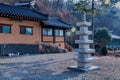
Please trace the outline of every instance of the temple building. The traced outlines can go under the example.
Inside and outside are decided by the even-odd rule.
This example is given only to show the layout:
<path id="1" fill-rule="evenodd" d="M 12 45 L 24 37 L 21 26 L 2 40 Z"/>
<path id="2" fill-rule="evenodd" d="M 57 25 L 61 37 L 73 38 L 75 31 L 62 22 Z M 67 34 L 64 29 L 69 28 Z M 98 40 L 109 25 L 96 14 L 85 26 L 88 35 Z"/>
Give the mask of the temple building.
<path id="1" fill-rule="evenodd" d="M 66 29 L 70 29 L 71 28 L 70 25 L 71 24 L 69 24 L 57 17 L 49 17 L 49 20 L 43 22 L 42 31 L 42 42 L 52 44 L 56 44 L 63 48 L 65 48 L 65 33 Z"/>
<path id="2" fill-rule="evenodd" d="M 63 21 L 59 19 L 55 18 L 49 18 L 48 15 L 42 13 L 37 11 L 37 10 L 29 8 L 26 8 L 14 5 L 11 5 L 0 3 L 0 55 L 3 54 L 14 53 L 27 54 L 36 54 L 38 53 L 39 45 L 42 41 L 43 42 L 50 44 L 56 44 L 64 48 L 64 41 L 65 30 L 70 28 L 70 25 Z"/>
<path id="3" fill-rule="evenodd" d="M 107 48 L 116 49 L 120 49 L 120 36 L 113 34 L 111 34 L 112 40 L 107 46 Z"/>

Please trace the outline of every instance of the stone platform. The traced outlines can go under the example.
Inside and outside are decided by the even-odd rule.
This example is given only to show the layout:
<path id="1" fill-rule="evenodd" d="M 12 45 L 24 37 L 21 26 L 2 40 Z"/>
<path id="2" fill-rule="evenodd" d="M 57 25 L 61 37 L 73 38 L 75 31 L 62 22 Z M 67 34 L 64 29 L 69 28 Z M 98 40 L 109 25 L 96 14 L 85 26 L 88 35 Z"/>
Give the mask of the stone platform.
<path id="1" fill-rule="evenodd" d="M 74 71 L 83 72 L 87 72 L 96 70 L 100 70 L 100 67 L 96 66 L 92 66 L 89 68 L 80 68 L 77 66 L 71 66 L 67 68 Z"/>

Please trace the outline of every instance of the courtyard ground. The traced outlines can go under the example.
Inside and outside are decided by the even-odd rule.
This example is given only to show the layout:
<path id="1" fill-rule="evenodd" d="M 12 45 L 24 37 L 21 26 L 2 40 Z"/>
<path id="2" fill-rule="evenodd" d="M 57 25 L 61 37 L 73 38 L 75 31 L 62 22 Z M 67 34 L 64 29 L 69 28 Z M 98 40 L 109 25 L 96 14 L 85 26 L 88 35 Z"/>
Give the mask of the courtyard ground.
<path id="1" fill-rule="evenodd" d="M 19 57 L 9 58 L 0 58 L 0 80 L 120 80 L 120 58 L 111 57 L 105 56 L 107 57 L 98 57 L 98 59 L 92 64 L 100 66 L 101 70 L 94 71 L 85 73 L 76 72 L 68 70 L 67 67 L 69 66 L 76 65 L 76 63 L 73 59 L 76 55 L 76 53 L 72 52 L 74 53 L 53 54 L 49 54 L 31 55 L 23 56 Z"/>

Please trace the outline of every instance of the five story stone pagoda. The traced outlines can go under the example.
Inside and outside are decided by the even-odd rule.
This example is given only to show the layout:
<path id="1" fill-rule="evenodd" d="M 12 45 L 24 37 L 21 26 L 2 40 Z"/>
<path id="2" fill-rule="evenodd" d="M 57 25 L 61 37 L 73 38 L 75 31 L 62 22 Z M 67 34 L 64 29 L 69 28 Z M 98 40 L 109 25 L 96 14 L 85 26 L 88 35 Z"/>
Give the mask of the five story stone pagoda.
<path id="1" fill-rule="evenodd" d="M 79 40 L 75 40 L 75 43 L 79 44 L 79 48 L 74 50 L 77 52 L 78 52 L 78 57 L 74 58 L 77 62 L 78 65 L 76 66 L 71 66 L 67 68 L 69 69 L 76 70 L 80 71 L 85 72 L 93 70 L 96 70 L 100 68 L 96 66 L 92 66 L 91 63 L 91 61 L 92 63 L 95 59 L 91 57 L 91 53 L 94 53 L 96 51 L 94 49 L 90 49 L 90 44 L 94 43 L 93 42 L 93 40 L 89 40 L 88 36 L 92 34 L 92 31 L 88 31 L 88 27 L 91 26 L 91 23 L 86 21 L 86 13 L 84 12 L 83 18 L 84 18 L 82 22 L 78 22 L 77 25 L 79 28 L 79 29 L 80 30 L 76 31 L 76 35 L 79 35 Z"/>

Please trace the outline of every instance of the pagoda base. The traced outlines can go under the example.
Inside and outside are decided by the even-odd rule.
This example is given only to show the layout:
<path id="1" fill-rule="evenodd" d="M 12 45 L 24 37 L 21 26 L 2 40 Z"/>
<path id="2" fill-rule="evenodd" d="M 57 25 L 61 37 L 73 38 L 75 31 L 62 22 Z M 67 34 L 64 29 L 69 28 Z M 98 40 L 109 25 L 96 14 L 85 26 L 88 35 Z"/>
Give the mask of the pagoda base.
<path id="1" fill-rule="evenodd" d="M 80 68 L 77 66 L 71 66 L 67 68 L 74 71 L 83 72 L 87 72 L 91 71 L 98 70 L 101 68 L 97 66 L 92 66 L 89 68 Z"/>

